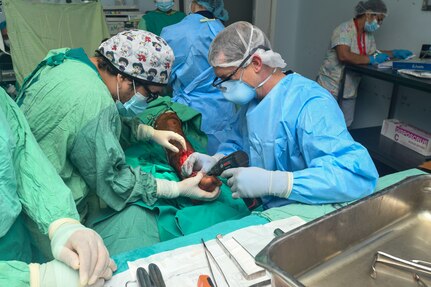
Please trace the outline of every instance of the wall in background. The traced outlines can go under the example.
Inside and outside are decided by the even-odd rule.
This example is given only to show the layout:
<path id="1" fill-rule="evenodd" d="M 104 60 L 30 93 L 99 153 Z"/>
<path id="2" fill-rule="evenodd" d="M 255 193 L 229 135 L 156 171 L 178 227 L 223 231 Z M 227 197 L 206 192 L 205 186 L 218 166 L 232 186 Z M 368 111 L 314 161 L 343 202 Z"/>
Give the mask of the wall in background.
<path id="1" fill-rule="evenodd" d="M 272 41 L 275 49 L 285 58 L 290 68 L 310 78 L 315 79 L 327 49 L 333 29 L 342 22 L 348 20 L 354 16 L 354 8 L 358 1 L 350 0 L 341 1 L 331 0 L 320 1 L 312 0 L 273 0 L 276 6 L 274 18 L 267 20 L 272 22 L 274 29 Z M 422 43 L 431 43 L 431 12 L 421 10 L 422 0 L 385 0 L 389 13 L 382 26 L 375 34 L 378 48 L 382 50 L 400 48 L 413 50 L 418 55 Z M 356 128 L 381 125 L 389 108 L 389 99 L 391 92 L 391 84 L 367 78 L 364 78 L 360 87 L 356 117 L 352 127 Z M 399 91 L 401 98 L 396 114 L 397 118 L 431 131 L 431 95 L 407 88 L 400 87 Z"/>
<path id="2" fill-rule="evenodd" d="M 152 0 L 99 0 L 101 1 L 103 6 L 111 6 L 120 5 L 118 6 L 129 5 L 138 6 L 140 11 L 144 13 L 149 10 L 154 10 L 155 8 L 154 1 Z M 179 0 L 175 0 L 175 6 L 178 11 L 179 4 Z"/>

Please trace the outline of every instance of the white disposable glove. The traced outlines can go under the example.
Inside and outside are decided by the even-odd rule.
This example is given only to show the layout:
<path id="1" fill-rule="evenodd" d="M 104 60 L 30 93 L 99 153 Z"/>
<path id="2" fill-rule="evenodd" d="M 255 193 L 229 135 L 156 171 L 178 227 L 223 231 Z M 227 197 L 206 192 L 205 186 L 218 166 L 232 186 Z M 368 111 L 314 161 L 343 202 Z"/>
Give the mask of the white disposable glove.
<path id="1" fill-rule="evenodd" d="M 172 140 L 176 141 L 180 143 L 184 150 L 187 150 L 186 143 L 185 139 L 180 135 L 174 132 L 170 131 L 160 130 L 156 130 L 152 127 L 144 124 L 139 124 L 137 134 L 138 140 L 148 140 L 150 139 L 157 143 L 163 147 L 172 151 L 176 153 L 180 150 L 168 141 Z"/>
<path id="2" fill-rule="evenodd" d="M 78 271 L 75 270 L 66 265 L 62 262 L 54 260 L 44 264 L 39 264 L 35 263 L 29 264 L 30 276 L 30 287 L 56 287 L 60 286 L 65 287 L 80 287 L 84 286 L 93 287 L 102 287 L 107 279 L 108 281 L 112 276 L 112 271 L 109 269 L 106 270 L 106 273 L 101 275 L 94 284 L 90 285 L 81 285 L 79 281 L 79 276 Z"/>
<path id="3" fill-rule="evenodd" d="M 94 231 L 85 227 L 77 221 L 72 219 L 64 218 L 54 221 L 49 228 L 49 236 L 51 240 L 51 248 L 54 258 L 63 262 L 74 269 L 79 271 L 79 276 L 81 285 L 91 285 L 96 283 L 99 277 L 103 277 L 105 273 L 112 274 L 117 268 L 114 262 L 110 257 L 101 237 Z"/>
<path id="4" fill-rule="evenodd" d="M 233 198 L 253 198 L 271 195 L 283 198 L 288 198 L 291 192 L 293 184 L 293 175 L 291 172 L 281 171 L 269 171 L 261 168 L 253 167 L 241 167 L 239 168 L 233 168 L 225 170 L 221 175 L 221 177 L 228 178 L 227 183 L 231 188 Z"/>
<path id="5" fill-rule="evenodd" d="M 215 154 L 214 156 L 210 156 L 202 153 L 194 152 L 194 153 L 190 155 L 181 167 L 181 172 L 184 177 L 188 177 L 189 176 L 195 171 L 201 171 L 205 173 L 206 173 L 211 170 L 211 169 L 220 159 L 224 157 L 224 155 L 220 154 Z"/>
<path id="6" fill-rule="evenodd" d="M 167 180 L 160 179 L 156 179 L 157 183 L 157 197 L 162 198 L 176 198 L 180 196 L 187 197 L 192 199 L 196 199 L 204 201 L 211 201 L 217 199 L 220 193 L 220 188 L 216 187 L 215 191 L 209 192 L 205 191 L 199 188 L 198 184 L 204 175 L 201 171 L 196 176 L 185 179 L 180 182 L 176 182 Z"/>

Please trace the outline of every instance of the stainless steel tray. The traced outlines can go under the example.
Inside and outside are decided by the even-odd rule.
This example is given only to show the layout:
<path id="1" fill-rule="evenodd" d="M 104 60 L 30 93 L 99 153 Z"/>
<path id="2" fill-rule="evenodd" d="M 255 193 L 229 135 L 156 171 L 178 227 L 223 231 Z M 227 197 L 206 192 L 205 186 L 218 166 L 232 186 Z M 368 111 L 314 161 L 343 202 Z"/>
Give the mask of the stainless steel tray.
<path id="1" fill-rule="evenodd" d="M 256 262 L 268 270 L 272 275 L 273 286 L 289 286 L 293 287 L 304 286 L 347 286 L 351 287 L 360 286 L 389 286 L 393 287 L 402 286 L 431 286 L 431 276 L 420 274 L 420 281 L 413 279 L 415 272 L 380 264 L 376 265 L 377 275 L 374 280 L 370 275 L 373 262 L 377 251 L 381 251 L 408 260 L 420 260 L 431 262 L 431 175 L 421 175 L 408 178 L 375 194 L 311 222 L 275 239 L 264 248 L 256 257 Z"/>

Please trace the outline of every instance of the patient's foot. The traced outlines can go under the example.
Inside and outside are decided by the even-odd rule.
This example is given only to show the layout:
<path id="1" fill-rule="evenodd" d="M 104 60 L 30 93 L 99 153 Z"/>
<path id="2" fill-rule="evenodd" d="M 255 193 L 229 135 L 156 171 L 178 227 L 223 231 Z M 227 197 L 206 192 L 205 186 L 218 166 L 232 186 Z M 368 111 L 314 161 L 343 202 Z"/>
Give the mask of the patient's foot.
<path id="1" fill-rule="evenodd" d="M 190 143 L 186 138 L 184 133 L 182 129 L 182 124 L 176 113 L 171 111 L 167 111 L 158 117 L 155 122 L 154 128 L 160 130 L 166 130 L 175 132 L 183 136 L 186 142 L 187 149 L 186 151 L 182 148 L 181 144 L 175 141 L 170 141 L 170 143 L 174 145 L 179 149 L 179 153 L 175 153 L 167 149 L 168 163 L 174 168 L 178 176 L 182 179 L 184 178 L 181 174 L 181 166 L 186 160 L 194 151 L 194 150 Z M 217 186 L 221 186 L 221 181 L 217 177 L 211 176 L 204 176 L 200 182 L 199 187 L 205 191 L 212 192 Z M 190 175 L 194 176 L 195 174 Z"/>

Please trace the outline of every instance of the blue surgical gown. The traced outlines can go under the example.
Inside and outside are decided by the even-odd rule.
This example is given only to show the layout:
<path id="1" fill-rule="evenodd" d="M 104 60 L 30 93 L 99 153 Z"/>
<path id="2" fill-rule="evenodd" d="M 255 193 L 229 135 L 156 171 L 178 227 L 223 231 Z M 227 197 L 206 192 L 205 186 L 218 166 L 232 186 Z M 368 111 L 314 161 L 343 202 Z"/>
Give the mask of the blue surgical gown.
<path id="1" fill-rule="evenodd" d="M 234 104 L 226 100 L 220 91 L 211 85 L 216 75 L 207 60 L 210 44 L 216 36 L 224 27 L 222 23 L 218 20 L 212 20 L 206 21 L 206 18 L 199 14 L 191 14 L 184 18 L 180 23 L 163 28 L 161 35 L 173 49 L 175 57 L 170 82 L 173 89 L 173 101 L 190 106 L 202 114 L 202 131 L 206 133 L 208 137 L 207 153 L 214 154 L 217 150 L 219 144 L 227 140 L 227 131 L 231 131 L 231 126 L 235 119 L 236 110 Z"/>
<path id="2" fill-rule="evenodd" d="M 284 205 L 294 201 L 310 204 L 320 204 L 351 201 L 370 194 L 374 189 L 378 176 L 376 169 L 367 150 L 360 144 L 354 141 L 347 130 L 342 113 L 332 95 L 316 83 L 298 74 L 291 74 L 284 77 L 267 95 L 262 101 L 254 100 L 240 110 L 238 126 L 236 132 L 243 140 L 230 140 L 220 146 L 218 153 L 228 154 L 239 149 L 245 150 L 250 155 L 250 165 L 270 170 L 291 171 L 294 177 L 292 191 L 288 199 L 270 196 L 264 196 L 263 201 L 265 208 Z"/>

